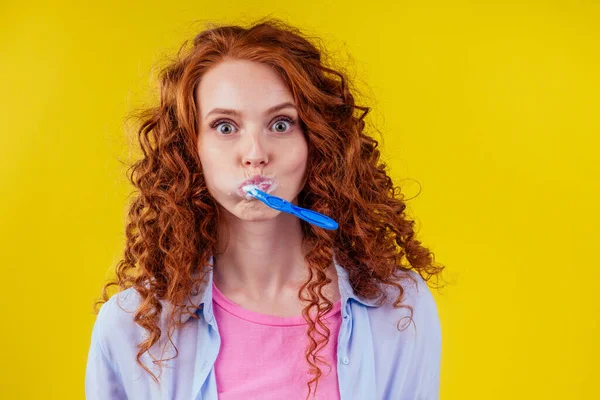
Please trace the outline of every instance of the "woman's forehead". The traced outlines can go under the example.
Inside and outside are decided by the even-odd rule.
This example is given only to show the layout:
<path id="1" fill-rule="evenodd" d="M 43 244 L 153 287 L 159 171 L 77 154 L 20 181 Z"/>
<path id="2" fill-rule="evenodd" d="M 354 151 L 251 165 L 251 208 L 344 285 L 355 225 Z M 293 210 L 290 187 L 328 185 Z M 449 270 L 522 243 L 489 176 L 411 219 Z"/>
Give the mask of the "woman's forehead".
<path id="1" fill-rule="evenodd" d="M 214 108 L 237 110 L 241 112 L 263 112 L 275 106 L 285 103 L 294 103 L 292 96 L 284 81 L 272 68 L 260 63 L 236 60 L 223 62 L 207 71 L 199 83 L 196 94 L 201 113 L 201 117 L 205 118 Z"/>

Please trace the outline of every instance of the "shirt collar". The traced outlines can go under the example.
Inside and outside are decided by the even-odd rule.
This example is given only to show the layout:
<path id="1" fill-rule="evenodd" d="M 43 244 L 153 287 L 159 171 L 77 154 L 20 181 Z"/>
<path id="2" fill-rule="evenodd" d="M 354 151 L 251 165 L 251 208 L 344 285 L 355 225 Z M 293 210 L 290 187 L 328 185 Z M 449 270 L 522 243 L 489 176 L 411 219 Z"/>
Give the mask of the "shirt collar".
<path id="1" fill-rule="evenodd" d="M 202 286 L 202 281 L 198 286 L 192 290 L 190 297 L 186 304 L 187 311 L 183 310 L 180 316 L 181 323 L 184 323 L 190 319 L 192 314 L 200 311 L 194 304 L 199 305 L 203 313 L 205 319 L 210 323 L 215 319 L 212 310 L 212 295 L 213 273 L 213 267 L 214 259 L 211 255 L 207 266 L 209 269 L 206 275 L 207 279 L 206 283 Z M 342 302 L 343 311 L 347 302 L 351 299 L 366 306 L 373 307 L 377 307 L 378 299 L 365 299 L 357 295 L 350 284 L 348 273 L 341 265 L 339 265 L 334 254 L 333 259 L 338 278 L 338 284 Z M 193 279 L 197 279 L 202 274 L 196 274 Z M 168 311 L 172 311 L 173 307 L 167 305 Z"/>

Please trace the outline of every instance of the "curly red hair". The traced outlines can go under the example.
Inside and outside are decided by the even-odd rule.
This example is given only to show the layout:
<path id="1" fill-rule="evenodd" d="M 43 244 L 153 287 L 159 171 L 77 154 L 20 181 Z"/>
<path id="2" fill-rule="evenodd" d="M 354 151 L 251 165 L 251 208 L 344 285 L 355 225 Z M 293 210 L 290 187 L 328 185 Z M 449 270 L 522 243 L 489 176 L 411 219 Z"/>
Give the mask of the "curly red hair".
<path id="1" fill-rule="evenodd" d="M 310 397 L 312 383 L 316 386 L 322 373 L 316 362 L 324 363 L 317 353 L 328 343 L 330 331 L 321 319 L 334 305 L 320 293 L 330 281 L 324 272 L 332 265 L 334 253 L 337 261 L 347 270 L 352 287 L 360 297 L 379 300 L 381 305 L 387 297 L 382 285 L 394 286 L 399 291 L 393 306 L 410 308 L 412 320 L 412 307 L 402 304 L 404 290 L 400 281 L 409 275 L 400 272 L 413 269 L 427 282 L 445 268 L 435 264 L 433 254 L 415 239 L 414 222 L 406 217 L 403 196 L 386 172 L 386 164 L 381 162 L 377 140 L 365 134 L 365 117 L 371 108 L 356 105 L 346 74 L 324 65 L 324 53 L 298 29 L 276 19 L 259 20 L 247 28 L 236 26 L 212 26 L 195 36 L 191 47 L 186 40 L 175 58 L 159 74 L 160 104 L 133 114 L 140 122 L 136 130 L 143 157 L 128 168 L 129 179 L 139 192 L 129 206 L 126 228 L 126 244 L 123 257 L 116 266 L 116 278 L 104 284 L 101 298 L 94 303 L 94 311 L 109 299 L 108 290 L 112 285 L 124 290 L 133 287 L 140 295 L 141 301 L 133 320 L 149 332 L 148 338 L 138 345 L 137 361 L 158 384 L 158 378 L 139 360 L 161 337 L 159 319 L 163 301 L 169 301 L 180 313 L 194 286 L 204 281 L 209 258 L 215 252 L 220 208 L 207 190 L 197 150 L 198 118 L 194 95 L 197 84 L 206 71 L 225 59 L 243 59 L 267 64 L 283 78 L 293 96 L 308 144 L 307 181 L 298 198 L 298 205 L 331 216 L 340 225 L 336 231 L 327 230 L 300 221 L 309 251 L 305 257 L 310 279 L 300 288 L 299 298 L 311 303 L 302 311 L 308 325 L 309 346 L 306 350 L 306 360 L 314 377 L 307 383 Z M 168 338 L 179 323 L 173 314 L 169 320 Z M 152 357 L 160 365 L 165 360 Z"/>

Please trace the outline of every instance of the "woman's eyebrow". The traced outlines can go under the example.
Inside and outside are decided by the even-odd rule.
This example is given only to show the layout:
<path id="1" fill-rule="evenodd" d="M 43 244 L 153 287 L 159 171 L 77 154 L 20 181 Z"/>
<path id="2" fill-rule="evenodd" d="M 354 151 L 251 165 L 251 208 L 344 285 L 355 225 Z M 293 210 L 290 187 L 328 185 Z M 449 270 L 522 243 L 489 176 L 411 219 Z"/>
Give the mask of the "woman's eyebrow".
<path id="1" fill-rule="evenodd" d="M 222 108 L 215 108 L 205 115 L 204 119 L 205 118 L 212 114 L 223 114 L 227 115 L 240 116 L 241 112 L 238 110 Z M 274 106 L 265 111 L 265 115 L 267 115 L 286 108 L 292 108 L 296 109 L 295 105 L 290 102 L 287 102 Z"/>

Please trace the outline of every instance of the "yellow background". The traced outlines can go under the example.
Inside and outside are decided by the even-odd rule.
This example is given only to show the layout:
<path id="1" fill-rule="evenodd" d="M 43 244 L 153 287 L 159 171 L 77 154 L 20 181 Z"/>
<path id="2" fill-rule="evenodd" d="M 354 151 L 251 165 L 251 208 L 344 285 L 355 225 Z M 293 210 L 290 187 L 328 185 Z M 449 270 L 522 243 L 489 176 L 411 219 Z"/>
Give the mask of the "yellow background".
<path id="1" fill-rule="evenodd" d="M 231 1 L 223 2 L 176 1 L 94 2 L 4 2 L 0 7 L 0 180 L 0 249 L 3 261 L 0 397 L 4 399 L 83 399 L 85 365 L 94 317 L 90 305 L 122 254 L 126 199 L 131 190 L 119 160 L 129 157 L 123 117 L 150 97 L 152 68 L 203 25 L 193 21 L 247 22 L 270 13 L 323 38 L 332 51 L 349 64 L 372 109 L 369 121 L 385 133 L 384 154 L 396 183 L 404 185 L 411 215 L 416 219 L 419 236 L 446 268 L 447 286 L 436 296 L 443 330 L 441 399 L 600 399 L 598 368 L 599 356 L 598 246 L 600 42 L 600 6 L 594 1 L 492 2 L 477 5 L 465 2 Z"/>

